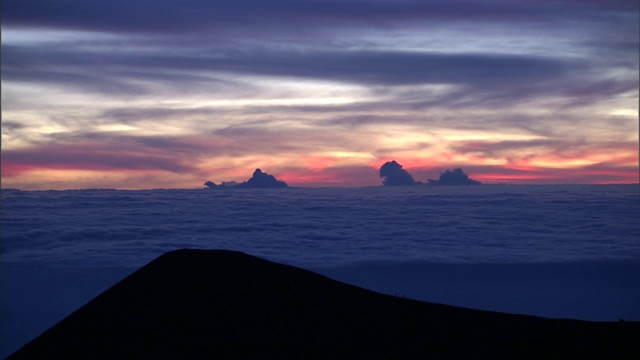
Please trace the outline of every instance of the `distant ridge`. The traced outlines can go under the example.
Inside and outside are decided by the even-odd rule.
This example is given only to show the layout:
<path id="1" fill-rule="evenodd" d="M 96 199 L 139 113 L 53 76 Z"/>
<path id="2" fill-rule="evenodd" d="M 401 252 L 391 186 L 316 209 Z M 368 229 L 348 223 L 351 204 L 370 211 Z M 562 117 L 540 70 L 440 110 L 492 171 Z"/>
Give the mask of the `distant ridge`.
<path id="1" fill-rule="evenodd" d="M 103 293 L 12 355 L 9 359 L 55 358 L 60 359 L 117 359 L 290 358 L 304 359 L 321 358 L 573 358 L 640 358 L 640 322 L 615 322 L 599 323 L 571 320 L 555 320 L 466 309 L 393 297 L 341 283 L 309 271 L 271 262 L 238 252 L 213 250 L 178 250 L 162 255 Z"/>

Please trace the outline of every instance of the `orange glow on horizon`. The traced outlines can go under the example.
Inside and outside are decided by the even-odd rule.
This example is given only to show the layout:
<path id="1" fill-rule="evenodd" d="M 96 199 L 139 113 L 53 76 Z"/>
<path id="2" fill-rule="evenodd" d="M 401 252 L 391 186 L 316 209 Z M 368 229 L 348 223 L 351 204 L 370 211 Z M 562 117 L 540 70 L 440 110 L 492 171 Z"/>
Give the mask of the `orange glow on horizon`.
<path id="1" fill-rule="evenodd" d="M 382 184 L 377 171 L 384 162 L 395 160 L 418 181 L 426 182 L 430 178 L 438 178 L 438 173 L 447 169 L 462 168 L 471 178 L 487 183 L 539 184 L 546 183 L 583 183 L 602 184 L 639 182 L 637 154 L 619 153 L 607 161 L 596 163 L 592 160 L 564 159 L 570 164 L 587 164 L 572 166 L 561 166 L 554 161 L 558 158 L 541 156 L 530 158 L 505 160 L 506 164 L 500 165 L 477 158 L 477 162 L 454 161 L 445 163 L 446 156 L 431 158 L 407 157 L 388 157 L 372 160 L 363 155 L 345 153 L 345 157 L 318 155 L 278 157 L 264 154 L 239 157 L 224 156 L 201 159 L 197 162 L 184 160 L 180 157 L 142 157 L 142 153 L 133 153 L 132 157 L 123 156 L 116 151 L 114 157 L 103 157 L 104 163 L 87 161 L 90 157 L 85 158 L 70 156 L 67 163 L 36 163 L 20 162 L 19 158 L 2 160 L 2 187 L 28 189 L 107 188 L 132 189 L 165 188 L 200 188 L 205 181 L 220 183 L 224 181 L 248 181 L 256 167 L 293 186 L 326 187 L 345 187 L 376 186 Z M 146 159 L 163 161 L 160 165 L 169 165 L 166 169 L 153 168 L 153 163 L 146 163 Z M 115 168 L 121 158 L 126 161 L 121 168 Z M 452 153 L 449 158 L 453 159 L 457 155 Z M 82 159 L 77 163 L 72 162 L 76 159 Z M 61 154 L 74 154 L 70 151 Z M 555 166 L 541 166 L 550 164 Z"/>
<path id="2" fill-rule="evenodd" d="M 306 165 L 306 168 L 314 172 L 318 172 L 333 166 L 337 163 L 336 159 L 328 156 L 307 156 L 302 158 L 302 162 Z"/>
<path id="3" fill-rule="evenodd" d="M 323 183 L 337 185 L 345 183 L 343 180 L 337 178 L 331 174 L 315 173 L 317 172 L 304 174 L 305 173 L 294 173 L 288 172 L 286 173 L 282 173 L 277 176 L 278 179 L 286 182 L 289 184 L 306 184 Z"/>

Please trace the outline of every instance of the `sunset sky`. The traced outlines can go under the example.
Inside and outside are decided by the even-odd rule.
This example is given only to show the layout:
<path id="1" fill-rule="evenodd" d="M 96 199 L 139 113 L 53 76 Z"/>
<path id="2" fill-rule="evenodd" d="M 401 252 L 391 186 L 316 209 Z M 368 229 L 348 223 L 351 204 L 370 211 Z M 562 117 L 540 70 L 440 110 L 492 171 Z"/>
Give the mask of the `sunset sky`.
<path id="1" fill-rule="evenodd" d="M 438 0 L 434 1 L 366 0 L 231 0 L 2 0 L 2 188 L 29 189 L 110 188 L 200 188 L 205 181 L 245 181 L 257 167 L 294 186 L 368 186 L 381 184 L 377 169 L 386 161 L 396 160 L 419 181 L 436 178 L 441 170 L 460 167 L 473 178 L 488 183 L 638 183 L 639 4 L 637 0 Z"/>

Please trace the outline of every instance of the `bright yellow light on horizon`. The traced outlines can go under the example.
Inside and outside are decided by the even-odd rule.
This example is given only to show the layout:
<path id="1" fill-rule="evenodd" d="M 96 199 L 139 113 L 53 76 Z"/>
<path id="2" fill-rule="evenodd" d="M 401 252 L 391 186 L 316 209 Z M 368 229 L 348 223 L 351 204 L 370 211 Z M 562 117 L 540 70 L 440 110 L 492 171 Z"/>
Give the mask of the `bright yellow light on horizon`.
<path id="1" fill-rule="evenodd" d="M 331 151 L 320 154 L 323 156 L 339 158 L 364 159 L 370 159 L 375 157 L 370 153 L 362 152 L 339 151 Z"/>
<path id="2" fill-rule="evenodd" d="M 614 110 L 609 114 L 616 116 L 634 117 L 638 117 L 639 113 L 638 109 L 634 109 L 628 108 L 630 109 L 618 109 Z"/>
<path id="3" fill-rule="evenodd" d="M 579 158 L 563 159 L 555 158 L 550 159 L 538 159 L 526 162 L 528 166 L 532 166 L 542 168 L 560 169 L 561 168 L 578 168 L 595 164 L 598 162 L 589 159 Z"/>

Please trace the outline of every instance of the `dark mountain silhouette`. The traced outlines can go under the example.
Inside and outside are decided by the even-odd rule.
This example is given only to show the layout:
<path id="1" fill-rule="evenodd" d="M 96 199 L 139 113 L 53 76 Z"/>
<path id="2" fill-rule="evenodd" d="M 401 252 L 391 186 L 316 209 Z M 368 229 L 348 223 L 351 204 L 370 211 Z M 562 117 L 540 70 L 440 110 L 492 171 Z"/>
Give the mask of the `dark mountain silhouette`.
<path id="1" fill-rule="evenodd" d="M 394 160 L 382 165 L 379 171 L 380 177 L 384 179 L 382 183 L 386 186 L 396 186 L 413 185 L 417 184 L 410 173 L 406 170 L 402 168 L 402 166 Z"/>
<path id="2" fill-rule="evenodd" d="M 440 174 L 439 180 L 428 179 L 428 185 L 480 185 L 481 182 L 472 179 L 459 168 L 457 168 L 449 171 L 448 168 L 445 172 Z"/>
<path id="3" fill-rule="evenodd" d="M 323 358 L 569 358 L 639 358 L 640 322 L 616 322 L 598 323 L 570 320 L 555 320 L 466 309 L 393 297 L 338 282 L 312 272 L 271 262 L 238 252 L 205 250 L 179 250 L 162 255 L 103 293 L 12 355 L 10 359 L 54 358 L 59 359 L 112 359 L 135 358 L 162 359 L 237 358 Z"/>
<path id="4" fill-rule="evenodd" d="M 242 183 L 230 182 L 224 182 L 217 186 L 214 182 L 208 181 L 203 184 L 209 188 L 284 188 L 289 186 L 285 182 L 277 180 L 274 176 L 261 171 L 260 169 L 256 169 L 250 179 Z"/>

